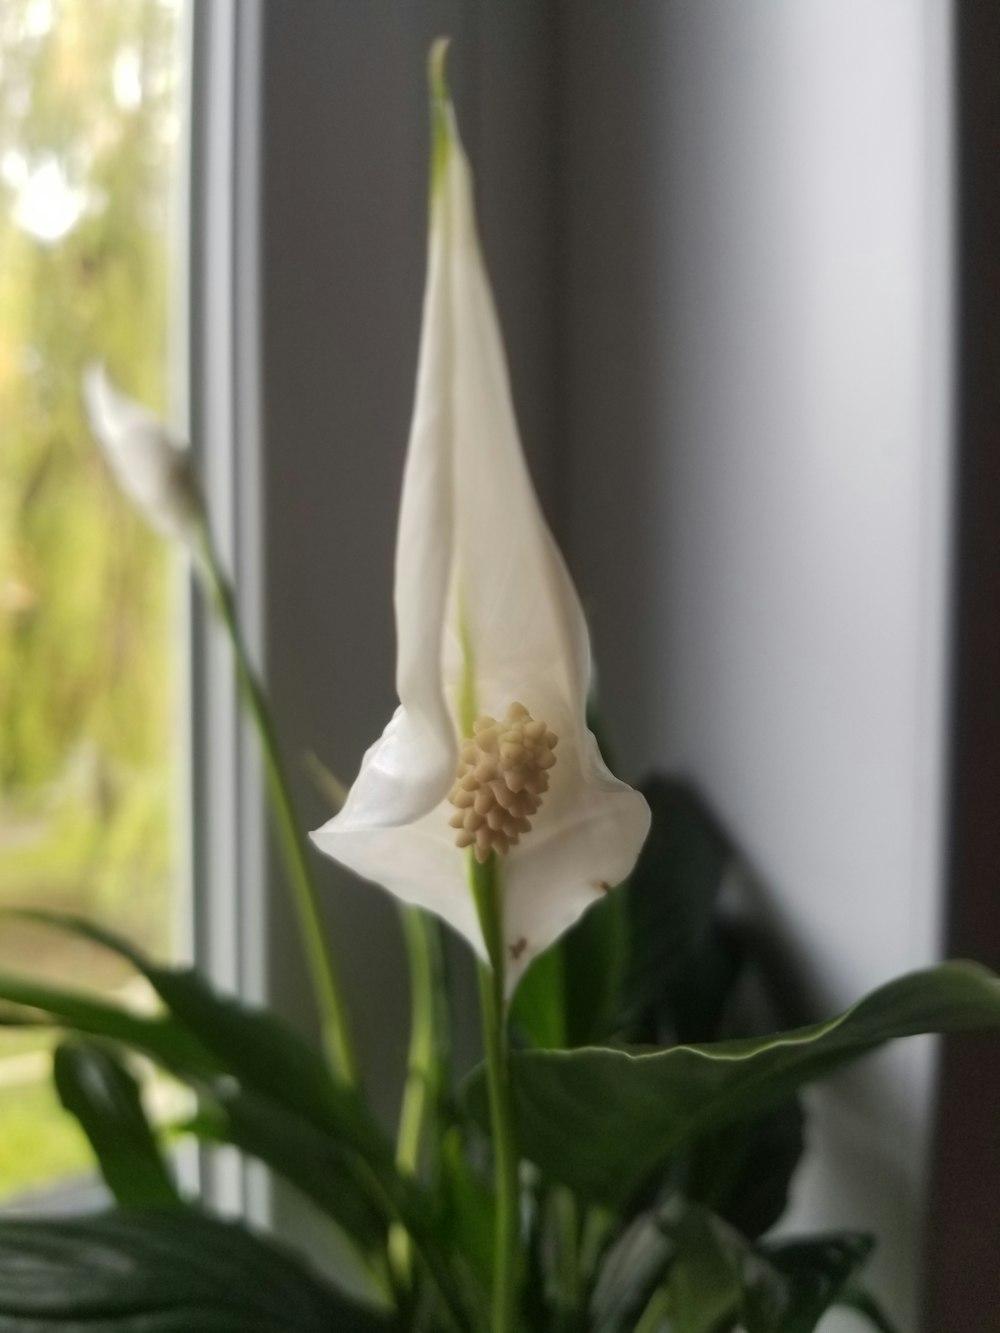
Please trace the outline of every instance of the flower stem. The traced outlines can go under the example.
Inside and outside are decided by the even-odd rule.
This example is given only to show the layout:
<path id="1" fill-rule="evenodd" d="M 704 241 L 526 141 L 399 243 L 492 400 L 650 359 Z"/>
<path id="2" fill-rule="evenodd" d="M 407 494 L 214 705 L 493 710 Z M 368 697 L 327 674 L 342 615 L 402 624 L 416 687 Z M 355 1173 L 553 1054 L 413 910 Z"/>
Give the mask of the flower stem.
<path id="1" fill-rule="evenodd" d="M 332 1068 L 346 1084 L 354 1086 L 358 1080 L 358 1067 L 346 1018 L 345 1004 L 337 970 L 325 936 L 319 906 L 319 896 L 263 688 L 252 665 L 240 628 L 233 588 L 224 569 L 206 521 L 202 540 L 203 568 L 212 604 L 228 635 L 233 649 L 237 678 L 243 702 L 257 732 L 265 764 L 267 786 L 274 822 L 285 863 L 301 936 L 322 1025 L 324 1046 Z"/>
<path id="2" fill-rule="evenodd" d="M 656 1333 L 665 1326 L 665 1322 L 670 1314 L 670 1300 L 669 1293 L 662 1287 L 655 1291 L 636 1324 L 634 1333 Z"/>
<path id="3" fill-rule="evenodd" d="M 512 1092 L 504 994 L 504 963 L 501 908 L 496 857 L 492 854 L 483 865 L 470 853 L 469 859 L 472 890 L 491 965 L 478 964 L 479 995 L 485 1047 L 493 1145 L 496 1203 L 493 1287 L 492 1333 L 513 1333 L 516 1329 L 521 1266 L 520 1245 L 520 1200 L 517 1141 Z"/>
<path id="4" fill-rule="evenodd" d="M 419 908 L 403 906 L 401 916 L 409 964 L 411 991 L 411 1032 L 397 1143 L 396 1162 L 403 1175 L 414 1177 L 418 1172 L 423 1144 L 438 1108 L 445 1083 L 448 1039 L 443 964 L 438 923 Z M 410 1285 L 412 1257 L 411 1239 L 402 1227 L 397 1225 L 389 1233 L 389 1259 L 395 1279 L 404 1289 Z"/>
<path id="5" fill-rule="evenodd" d="M 575 1330 L 579 1327 L 581 1301 L 583 1294 L 579 1261 L 579 1222 L 576 1198 L 570 1190 L 561 1186 L 552 1186 L 545 1199 L 546 1221 L 553 1236 L 553 1265 L 557 1275 L 556 1290 L 556 1328 L 560 1330 Z"/>

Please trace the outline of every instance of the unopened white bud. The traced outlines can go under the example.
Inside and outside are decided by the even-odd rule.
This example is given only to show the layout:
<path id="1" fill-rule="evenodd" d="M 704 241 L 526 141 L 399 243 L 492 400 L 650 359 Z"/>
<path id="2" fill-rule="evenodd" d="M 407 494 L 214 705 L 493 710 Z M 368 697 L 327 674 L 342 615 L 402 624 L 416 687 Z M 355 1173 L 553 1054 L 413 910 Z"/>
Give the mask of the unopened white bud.
<path id="1" fill-rule="evenodd" d="M 91 429 L 101 445 L 116 481 L 149 521 L 162 534 L 179 539 L 194 550 L 199 543 L 204 517 L 203 502 L 187 444 L 172 434 L 150 411 L 117 390 L 111 383 L 102 365 L 89 365 L 83 376 L 83 394 Z"/>

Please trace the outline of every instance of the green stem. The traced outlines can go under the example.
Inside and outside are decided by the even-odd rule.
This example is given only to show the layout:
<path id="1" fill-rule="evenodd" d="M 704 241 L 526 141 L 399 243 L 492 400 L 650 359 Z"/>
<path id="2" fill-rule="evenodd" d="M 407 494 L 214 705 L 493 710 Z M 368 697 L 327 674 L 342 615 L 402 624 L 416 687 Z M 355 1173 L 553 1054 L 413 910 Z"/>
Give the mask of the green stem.
<path id="1" fill-rule="evenodd" d="M 405 906 L 401 912 L 411 982 L 411 1029 L 406 1078 L 401 1109 L 396 1154 L 397 1165 L 403 1174 L 412 1178 L 418 1174 L 422 1147 L 439 1104 L 446 1078 L 447 1042 L 447 1016 L 444 1003 L 445 990 L 438 923 L 418 908 Z M 411 1279 L 412 1249 L 410 1238 L 402 1227 L 394 1227 L 389 1238 L 390 1264 L 396 1280 L 404 1289 L 409 1287 Z M 430 1142 L 435 1143 L 435 1135 L 429 1134 Z"/>
<path id="2" fill-rule="evenodd" d="M 660 1288 L 654 1293 L 635 1326 L 634 1333 L 658 1333 L 667 1326 L 667 1320 L 670 1313 L 670 1301 L 669 1294 L 665 1288 Z"/>
<path id="3" fill-rule="evenodd" d="M 380 1153 L 376 1149 L 362 1160 L 362 1169 L 367 1173 L 373 1197 L 391 1225 L 399 1225 L 408 1233 L 442 1299 L 449 1327 L 461 1333 L 468 1327 L 468 1309 L 447 1257 L 438 1247 L 438 1238 L 422 1207 L 417 1207 L 411 1193 L 413 1186 L 398 1175 L 390 1159 L 387 1164 L 382 1162 Z"/>
<path id="4" fill-rule="evenodd" d="M 322 1024 L 324 1044 L 331 1066 L 344 1082 L 353 1086 L 358 1082 L 358 1067 L 346 1018 L 345 1003 L 336 967 L 325 937 L 319 905 L 319 897 L 263 688 L 252 666 L 240 628 L 233 589 L 220 559 L 207 523 L 203 535 L 204 570 L 213 605 L 228 634 L 233 648 L 237 678 L 243 701 L 257 731 L 265 763 L 267 786 L 276 830 L 284 858 L 308 966 Z"/>
<path id="5" fill-rule="evenodd" d="M 493 1146 L 496 1200 L 492 1333 L 513 1333 L 517 1326 L 521 1261 L 520 1250 L 520 1201 L 518 1157 L 506 1022 L 502 920 L 496 857 L 492 853 L 484 865 L 469 854 L 471 886 L 491 965 L 478 964 L 479 995 L 484 1037 Z"/>
<path id="6" fill-rule="evenodd" d="M 570 1190 L 561 1186 L 553 1186 L 546 1197 L 545 1203 L 548 1223 L 551 1228 L 554 1242 L 554 1265 L 556 1276 L 556 1298 L 559 1329 L 570 1330 L 578 1328 L 581 1315 L 582 1289 L 579 1261 L 579 1222 L 576 1198 Z"/>

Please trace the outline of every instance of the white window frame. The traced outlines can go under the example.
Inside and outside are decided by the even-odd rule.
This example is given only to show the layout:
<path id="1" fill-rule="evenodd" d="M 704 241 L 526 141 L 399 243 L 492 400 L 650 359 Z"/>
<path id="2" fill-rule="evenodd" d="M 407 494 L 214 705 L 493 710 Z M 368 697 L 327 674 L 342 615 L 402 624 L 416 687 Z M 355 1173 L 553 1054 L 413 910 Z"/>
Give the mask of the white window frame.
<path id="1" fill-rule="evenodd" d="M 176 321 L 186 341 L 188 423 L 220 552 L 234 577 L 240 616 L 249 650 L 259 663 L 264 641 L 264 539 L 260 496 L 259 199 L 261 0 L 192 0 L 189 61 L 191 147 L 186 318 Z M 244 728 L 229 644 L 211 622 L 202 600 L 193 594 L 190 609 L 189 756 L 190 886 L 185 953 L 214 985 L 249 1002 L 263 1002 L 266 990 L 266 823 L 262 775 L 255 740 Z M 242 1162 L 235 1152 L 204 1152 L 194 1178 L 206 1203 L 223 1212 L 267 1220 L 270 1192 L 263 1172 Z"/>

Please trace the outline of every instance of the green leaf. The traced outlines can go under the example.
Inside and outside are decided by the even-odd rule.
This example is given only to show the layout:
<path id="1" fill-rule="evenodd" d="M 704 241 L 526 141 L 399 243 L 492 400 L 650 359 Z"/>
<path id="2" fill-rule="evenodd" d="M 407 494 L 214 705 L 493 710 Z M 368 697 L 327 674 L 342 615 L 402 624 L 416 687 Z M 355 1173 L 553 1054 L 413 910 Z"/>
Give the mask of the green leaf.
<path id="1" fill-rule="evenodd" d="M 201 1043 L 184 1027 L 168 1017 L 143 1018 L 117 1005 L 93 998 L 85 994 L 6 973 L 0 973 L 0 1001 L 26 1008 L 48 1018 L 49 1024 L 115 1040 L 151 1056 L 171 1070 L 182 1070 L 207 1076 L 218 1070 L 217 1063 Z M 34 1023 L 37 1015 L 0 1012 L 0 1025 Z"/>
<path id="2" fill-rule="evenodd" d="M 93 1218 L 53 1222 L 0 1220 L 0 1333 L 331 1333 L 386 1333 L 394 1326 L 371 1312 L 351 1304 L 320 1281 L 295 1259 L 236 1225 L 215 1221 L 188 1209 L 163 1212 L 114 1212 Z"/>
<path id="3" fill-rule="evenodd" d="M 760 1246 L 760 1253 L 783 1281 L 784 1291 L 778 1296 L 776 1283 L 761 1268 L 755 1280 L 747 1283 L 743 1319 L 748 1333 L 812 1333 L 825 1313 L 839 1301 L 846 1285 L 869 1258 L 874 1245 L 873 1239 L 866 1234 L 845 1232 L 800 1240 L 776 1242 Z"/>
<path id="4" fill-rule="evenodd" d="M 356 1147 L 392 1160 L 392 1148 L 356 1094 L 333 1081 L 322 1057 L 293 1029 L 266 1010 L 252 1009 L 234 999 L 218 994 L 196 971 L 159 966 L 126 940 L 103 927 L 69 914 L 18 908 L 9 914 L 82 937 L 121 956 L 145 976 L 167 1007 L 176 1023 L 193 1037 L 195 1049 L 209 1052 L 216 1070 L 220 1068 L 324 1130 L 334 1128 Z M 0 984 L 0 999 L 9 998 Z"/>
<path id="5" fill-rule="evenodd" d="M 674 1224 L 667 1223 L 664 1228 L 674 1241 L 675 1250 L 666 1285 L 672 1317 L 672 1333 L 722 1333 L 732 1328 L 741 1310 L 743 1299 L 741 1272 L 744 1248 L 739 1238 L 704 1209 L 695 1208 L 683 1213 Z"/>
<path id="6" fill-rule="evenodd" d="M 626 1329 L 632 1329 L 655 1288 L 661 1281 L 674 1248 L 651 1212 L 639 1214 L 609 1247 L 604 1255 L 590 1301 L 588 1327 L 595 1333 L 619 1333 Z"/>
<path id="7" fill-rule="evenodd" d="M 515 992 L 511 1003 L 510 1020 L 513 1031 L 528 1043 L 540 1049 L 563 1049 L 571 1045 L 568 1037 L 565 987 L 563 938 L 534 959 L 527 969 Z M 603 904 L 597 904 L 590 911 L 598 911 Z"/>
<path id="8" fill-rule="evenodd" d="M 121 1061 L 106 1047 L 90 1041 L 63 1041 L 55 1051 L 53 1070 L 56 1087 L 63 1106 L 76 1117 L 91 1144 L 105 1180 L 116 1200 L 122 1207 L 179 1207 L 182 1203 L 144 1111 L 137 1082 Z"/>
<path id="9" fill-rule="evenodd" d="M 207 1142 L 229 1143 L 272 1168 L 307 1196 L 319 1209 L 334 1220 L 364 1253 L 385 1247 L 386 1218 L 373 1203 L 366 1185 L 358 1179 L 358 1162 L 332 1135 L 324 1134 L 300 1116 L 251 1093 L 222 1088 L 213 1095 L 203 1095 L 199 1115 L 185 1128 Z"/>
<path id="10" fill-rule="evenodd" d="M 701 960 L 710 946 L 720 888 L 736 853 L 697 793 L 682 781 L 654 776 L 641 785 L 652 812 L 651 830 L 625 890 L 628 915 L 628 971 L 624 981 L 624 1004 L 634 1012 L 659 1001 L 666 989 L 674 999 L 684 1001 L 684 981 L 692 974 L 691 960 Z"/>
<path id="11" fill-rule="evenodd" d="M 628 930 L 626 886 L 614 889 L 588 909 L 562 941 L 565 1022 L 567 1045 L 575 1047 L 604 1039 L 616 1029 L 620 1021 L 622 985 L 628 962 Z"/>
<path id="12" fill-rule="evenodd" d="M 619 1029 L 626 1016 L 634 1021 L 667 997 L 683 1021 L 701 1016 L 718 989 L 714 914 L 723 877 L 733 858 L 732 848 L 696 794 L 678 780 L 654 777 L 641 784 L 653 816 L 650 832 L 630 879 L 593 905 L 551 949 L 534 961 L 515 992 L 511 1015 L 514 1028 L 540 1049 L 560 1049 L 603 1040 Z"/>
<path id="13" fill-rule="evenodd" d="M 449 1256 L 440 1249 L 424 1191 L 397 1172 L 392 1146 L 357 1092 L 333 1080 L 322 1058 L 295 1031 L 267 1011 L 248 1008 L 234 999 L 218 995 L 195 971 L 160 967 L 116 934 L 83 919 L 61 913 L 21 910 L 11 913 L 80 936 L 109 949 L 130 961 L 150 982 L 170 1011 L 169 1030 L 176 1028 L 186 1036 L 193 1050 L 201 1053 L 206 1077 L 169 1065 L 195 1085 L 219 1094 L 234 1077 L 246 1090 L 302 1118 L 321 1133 L 331 1135 L 341 1148 L 354 1150 L 364 1162 L 363 1176 L 370 1196 L 378 1208 L 403 1223 L 457 1321 L 464 1302 Z M 0 1000 L 19 998 L 6 995 L 0 985 Z M 130 1037 L 124 1032 L 119 1039 L 130 1044 Z"/>
<path id="14" fill-rule="evenodd" d="M 674 1048 L 656 1053 L 590 1048 L 574 1051 L 526 1051 L 513 1055 L 513 1072 L 522 1153 L 549 1176 L 589 1198 L 619 1204 L 657 1167 L 687 1142 L 758 1115 L 789 1097 L 798 1087 L 868 1053 L 889 1040 L 924 1033 L 983 1029 L 1000 1026 L 1000 980 L 974 964 L 955 962 L 905 976 L 882 987 L 839 1016 L 821 1024 L 764 1038 Z M 474 1072 L 467 1090 L 470 1111 L 487 1130 L 489 1121 L 483 1070 Z"/>
<path id="15" fill-rule="evenodd" d="M 158 967 L 131 946 L 105 930 L 71 917 L 26 911 L 18 914 L 90 939 L 124 956 L 145 974 L 174 1012 L 154 1019 L 141 1018 L 104 1001 L 17 978 L 0 976 L 0 997 L 44 1011 L 63 1026 L 110 1038 L 150 1056 L 209 1098 L 229 1105 L 213 1121 L 212 1133 L 258 1156 L 301 1186 L 310 1183 L 310 1197 L 361 1243 L 371 1242 L 374 1231 L 370 1181 L 360 1187 L 355 1163 L 347 1164 L 340 1133 L 347 1118 L 358 1132 L 347 1142 L 373 1141 L 384 1165 L 391 1166 L 391 1148 L 378 1131 L 370 1133 L 353 1101 L 342 1115 L 342 1104 L 350 1096 L 333 1084 L 321 1059 L 292 1031 L 264 1011 L 254 1012 L 215 994 L 197 974 Z M 280 1098 L 267 1117 L 262 1110 L 268 1099 L 253 1093 L 240 1097 L 233 1073 L 253 1088 L 260 1085 Z M 306 1142 L 326 1172 L 337 1156 L 341 1170 L 327 1179 L 322 1173 L 313 1179 L 304 1156 Z M 85 1127 L 105 1171 L 113 1144 L 97 1145 L 91 1126 Z M 288 1137 L 285 1143 L 278 1142 L 282 1126 Z M 194 1035 L 193 1028 L 205 1035 L 204 1042 Z M 269 1122 L 277 1132 L 265 1132 Z"/>
<path id="16" fill-rule="evenodd" d="M 786 1209 L 791 1180 L 804 1148 L 804 1114 L 796 1097 L 756 1120 L 732 1125 L 692 1143 L 679 1176 L 683 1192 L 690 1201 L 704 1204 L 750 1239 L 756 1239 L 777 1222 Z"/>
<path id="17" fill-rule="evenodd" d="M 668 1209 L 661 1218 L 661 1225 L 676 1247 L 666 1282 L 673 1333 L 730 1333 L 736 1326 L 748 1333 L 813 1333 L 825 1313 L 840 1299 L 848 1282 L 869 1257 L 873 1243 L 870 1237 L 856 1233 L 837 1233 L 791 1242 L 776 1242 L 755 1248 L 724 1221 L 701 1207 Z"/>
<path id="18" fill-rule="evenodd" d="M 443 1203 L 441 1223 L 442 1239 L 463 1254 L 470 1268 L 486 1291 L 492 1285 L 495 1237 L 495 1198 L 488 1180 L 478 1173 L 470 1162 L 460 1127 L 454 1126 L 445 1131 L 441 1144 L 441 1180 Z"/>

